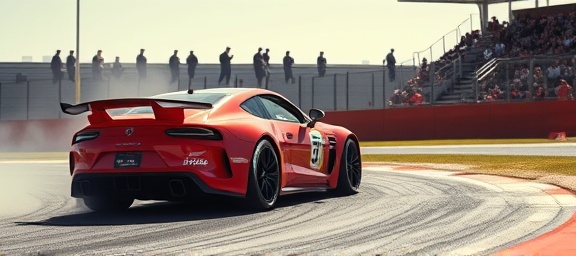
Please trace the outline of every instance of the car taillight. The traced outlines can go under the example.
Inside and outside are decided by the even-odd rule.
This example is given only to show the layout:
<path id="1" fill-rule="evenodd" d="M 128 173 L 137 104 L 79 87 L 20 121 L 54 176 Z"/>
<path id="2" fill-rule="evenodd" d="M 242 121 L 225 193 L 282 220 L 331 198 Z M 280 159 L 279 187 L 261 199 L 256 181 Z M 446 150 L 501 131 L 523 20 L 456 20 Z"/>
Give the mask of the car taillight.
<path id="1" fill-rule="evenodd" d="M 175 128 L 166 130 L 165 133 L 170 136 L 176 137 L 191 138 L 199 139 L 214 140 L 222 140 L 222 136 L 220 132 L 216 130 L 212 129 L 196 127 L 184 127 L 182 128 Z"/>
<path id="2" fill-rule="evenodd" d="M 73 139 L 72 145 L 83 141 L 90 140 L 97 138 L 100 134 L 99 132 L 91 131 L 87 131 L 85 132 L 80 132 L 75 135 Z"/>

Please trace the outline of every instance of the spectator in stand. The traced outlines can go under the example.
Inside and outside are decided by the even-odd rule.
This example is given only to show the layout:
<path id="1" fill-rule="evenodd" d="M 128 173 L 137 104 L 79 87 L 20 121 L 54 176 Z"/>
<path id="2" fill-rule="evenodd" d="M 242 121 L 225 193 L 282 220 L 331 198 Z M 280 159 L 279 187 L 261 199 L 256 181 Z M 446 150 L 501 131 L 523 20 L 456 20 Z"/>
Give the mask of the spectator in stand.
<path id="1" fill-rule="evenodd" d="M 137 55 L 136 62 L 136 67 L 138 71 L 139 77 L 139 79 L 146 78 L 147 72 L 146 67 L 147 63 L 147 59 L 144 55 L 144 53 L 145 49 L 141 49 L 139 55 Z"/>
<path id="2" fill-rule="evenodd" d="M 389 102 L 388 103 L 389 106 L 395 105 L 399 105 L 403 104 L 404 100 L 404 98 L 401 91 L 399 89 L 395 89 L 393 92 L 393 94 L 390 98 Z"/>
<path id="3" fill-rule="evenodd" d="M 546 97 L 546 93 L 544 87 L 539 85 L 535 83 L 534 86 L 535 88 L 536 86 L 535 94 L 533 98 L 533 99 L 538 100 L 542 100 Z"/>
<path id="4" fill-rule="evenodd" d="M 55 55 L 52 57 L 51 64 L 51 68 L 53 76 L 53 85 L 61 79 L 61 75 L 62 61 L 59 55 L 61 51 L 59 50 L 57 50 Z"/>
<path id="5" fill-rule="evenodd" d="M 548 84 L 553 85 L 555 85 L 559 83 L 561 72 L 558 61 L 554 61 L 552 65 L 549 68 L 548 66 L 546 77 L 547 75 L 547 80 Z"/>
<path id="6" fill-rule="evenodd" d="M 500 24 L 498 19 L 494 16 L 490 19 L 492 20 L 488 22 L 488 31 L 493 32 L 497 32 L 500 28 Z"/>
<path id="7" fill-rule="evenodd" d="M 562 79 L 560 80 L 560 84 L 556 89 L 557 99 L 560 100 L 566 100 L 571 99 L 573 98 L 572 91 L 572 87 L 568 84 L 566 80 Z"/>
<path id="8" fill-rule="evenodd" d="M 492 50 L 490 48 L 486 48 L 483 53 L 484 59 L 487 60 L 491 59 L 493 54 Z"/>
<path id="9" fill-rule="evenodd" d="M 76 59 L 74 56 L 74 52 L 75 51 L 71 50 L 69 55 L 66 60 L 66 67 L 68 75 L 70 81 L 75 81 L 75 73 Z"/>
<path id="10" fill-rule="evenodd" d="M 504 56 L 505 52 L 505 46 L 502 42 L 498 42 L 497 44 L 496 42 L 494 49 L 495 57 L 500 57 Z"/>
<path id="11" fill-rule="evenodd" d="M 545 79 L 543 73 L 542 75 L 541 67 L 537 66 L 539 67 L 535 67 L 534 70 L 535 74 L 533 76 L 534 83 L 535 87 L 543 87 L 545 83 Z"/>

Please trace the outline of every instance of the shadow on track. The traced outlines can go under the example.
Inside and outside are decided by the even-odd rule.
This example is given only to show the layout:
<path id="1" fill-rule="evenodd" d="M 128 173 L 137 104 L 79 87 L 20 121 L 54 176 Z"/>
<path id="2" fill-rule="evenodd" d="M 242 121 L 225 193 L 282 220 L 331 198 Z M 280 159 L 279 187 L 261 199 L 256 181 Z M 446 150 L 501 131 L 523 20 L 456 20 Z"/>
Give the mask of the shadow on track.
<path id="1" fill-rule="evenodd" d="M 18 225 L 68 226 L 96 226 L 129 225 L 183 222 L 188 221 L 214 219 L 264 213 L 266 212 L 256 212 L 246 207 L 245 200 L 227 197 L 210 197 L 212 198 L 201 199 L 190 202 L 159 202 L 133 206 L 126 211 L 111 213 L 94 212 L 87 210 L 80 213 L 76 213 L 53 217 L 48 219 L 39 221 L 15 222 Z M 310 193 L 305 193 L 281 196 L 278 201 L 276 207 L 273 211 L 288 207 L 310 203 L 322 203 L 324 199 L 337 198 L 330 193 L 314 192 Z"/>

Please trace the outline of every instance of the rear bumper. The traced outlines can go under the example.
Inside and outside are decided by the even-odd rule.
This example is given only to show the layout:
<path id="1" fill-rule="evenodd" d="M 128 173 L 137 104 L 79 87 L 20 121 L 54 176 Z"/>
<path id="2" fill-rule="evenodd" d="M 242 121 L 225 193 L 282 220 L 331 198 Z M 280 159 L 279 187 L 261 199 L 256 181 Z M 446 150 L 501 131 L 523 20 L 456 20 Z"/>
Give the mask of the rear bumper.
<path id="1" fill-rule="evenodd" d="M 193 173 L 185 172 L 171 172 L 169 173 L 126 173 L 98 174 L 90 173 L 78 174 L 73 177 L 71 188 L 71 193 L 72 197 L 80 198 L 89 197 L 125 197 L 143 200 L 185 200 L 209 194 L 222 195 L 238 197 L 244 197 L 244 195 L 232 193 L 225 191 L 216 190 L 205 183 Z"/>

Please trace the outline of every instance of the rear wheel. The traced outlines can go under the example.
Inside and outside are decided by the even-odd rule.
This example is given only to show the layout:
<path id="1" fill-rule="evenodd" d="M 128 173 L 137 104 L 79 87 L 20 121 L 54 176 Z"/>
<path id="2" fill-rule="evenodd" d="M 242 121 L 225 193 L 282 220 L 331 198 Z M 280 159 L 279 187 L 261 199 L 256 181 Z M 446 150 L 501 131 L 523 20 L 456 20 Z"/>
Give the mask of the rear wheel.
<path id="1" fill-rule="evenodd" d="M 134 199 L 128 198 L 118 198 L 96 197 L 86 197 L 88 198 L 83 198 L 84 204 L 90 209 L 94 211 L 101 212 L 105 212 L 120 211 L 128 209 L 133 203 Z"/>
<path id="2" fill-rule="evenodd" d="M 358 149 L 357 143 L 352 139 L 348 139 L 346 142 L 341 159 L 340 169 L 338 179 L 338 183 L 335 192 L 340 195 L 351 195 L 357 193 L 359 187 L 361 182 L 362 170 L 360 153 Z"/>
<path id="3" fill-rule="evenodd" d="M 261 140 L 257 145 L 252 158 L 249 176 L 248 184 L 247 199 L 252 208 L 256 210 L 267 210 L 273 208 L 279 195 L 280 187 L 280 167 L 278 157 L 272 144 L 267 140 Z"/>

